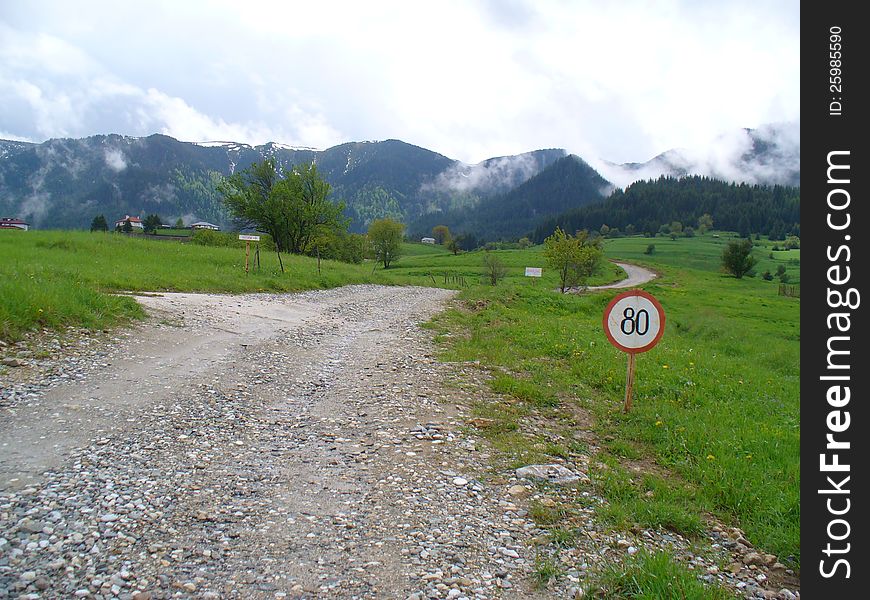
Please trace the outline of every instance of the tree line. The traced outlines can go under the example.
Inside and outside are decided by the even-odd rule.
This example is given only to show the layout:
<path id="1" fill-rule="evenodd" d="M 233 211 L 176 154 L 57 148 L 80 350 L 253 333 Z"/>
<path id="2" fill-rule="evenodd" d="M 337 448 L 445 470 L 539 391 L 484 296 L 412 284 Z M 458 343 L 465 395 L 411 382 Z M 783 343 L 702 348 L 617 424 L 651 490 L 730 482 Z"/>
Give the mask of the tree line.
<path id="1" fill-rule="evenodd" d="M 656 180 L 634 182 L 624 190 L 616 190 L 606 200 L 581 207 L 543 221 L 534 231 L 531 238 L 537 243 L 541 242 L 558 227 L 568 231 L 582 230 L 599 231 L 604 227 L 610 235 L 635 234 L 655 235 L 673 223 L 695 223 L 704 215 L 709 215 L 719 229 L 737 231 L 743 238 L 755 233 L 765 235 L 774 240 L 781 240 L 790 235 L 800 236 L 800 188 L 784 186 L 766 186 L 729 183 L 701 176 L 677 178 L 663 176 Z"/>

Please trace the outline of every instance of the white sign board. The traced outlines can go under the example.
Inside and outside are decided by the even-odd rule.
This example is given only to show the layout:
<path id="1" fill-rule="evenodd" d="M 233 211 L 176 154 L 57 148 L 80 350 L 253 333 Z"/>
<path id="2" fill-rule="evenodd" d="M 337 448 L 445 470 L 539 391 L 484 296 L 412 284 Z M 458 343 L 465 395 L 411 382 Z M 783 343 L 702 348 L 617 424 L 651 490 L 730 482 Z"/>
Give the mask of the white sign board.
<path id="1" fill-rule="evenodd" d="M 260 241 L 260 236 L 256 235 L 245 235 L 243 234 L 238 236 L 239 241 L 240 240 L 247 241 Z"/>
<path id="2" fill-rule="evenodd" d="M 631 290 L 615 297 L 604 311 L 603 326 L 609 340 L 613 345 L 624 352 L 633 354 L 647 351 L 656 345 L 664 332 L 665 316 L 662 306 L 651 294 L 640 290 Z"/>
<path id="3" fill-rule="evenodd" d="M 526 267 L 525 270 L 525 277 L 542 277 L 542 268 Z"/>

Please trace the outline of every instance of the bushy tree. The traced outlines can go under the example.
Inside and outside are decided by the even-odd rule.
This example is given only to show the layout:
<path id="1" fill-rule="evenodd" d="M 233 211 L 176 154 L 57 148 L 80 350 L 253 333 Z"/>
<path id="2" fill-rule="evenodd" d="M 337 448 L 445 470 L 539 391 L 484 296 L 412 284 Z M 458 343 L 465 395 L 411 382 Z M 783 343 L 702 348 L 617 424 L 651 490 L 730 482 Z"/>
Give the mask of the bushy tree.
<path id="1" fill-rule="evenodd" d="M 365 256 L 367 248 L 367 240 L 365 236 L 358 234 L 354 234 L 339 230 L 333 230 L 320 235 L 314 240 L 312 250 L 308 253 L 313 256 L 318 256 L 323 259 L 336 260 L 349 263 L 361 263 Z"/>
<path id="2" fill-rule="evenodd" d="M 403 238 L 404 225 L 391 219 L 380 219 L 372 222 L 368 230 L 368 237 L 371 248 L 377 261 L 383 263 L 385 269 L 389 268 L 390 264 L 399 258 L 401 254 L 401 246 Z"/>
<path id="3" fill-rule="evenodd" d="M 184 222 L 183 220 L 180 216 L 175 223 L 175 228 L 178 229 L 183 229 L 184 227 Z"/>
<path id="4" fill-rule="evenodd" d="M 281 251 L 300 254 L 309 251 L 316 236 L 332 229 L 346 230 L 349 223 L 343 216 L 344 202 L 334 203 L 329 199 L 331 189 L 328 183 L 320 177 L 314 164 L 301 165 L 279 173 L 273 160 L 267 159 L 233 175 L 222 182 L 219 189 L 224 196 L 224 203 L 241 226 L 252 227 L 269 234 L 275 242 L 282 273 L 284 269 L 280 256 Z"/>
<path id="5" fill-rule="evenodd" d="M 698 218 L 697 223 L 699 232 L 702 234 L 711 229 L 713 225 L 713 219 L 711 215 L 707 213 L 705 213 Z"/>
<path id="6" fill-rule="evenodd" d="M 489 252 L 485 252 L 483 259 L 483 272 L 485 280 L 492 286 L 496 286 L 507 274 L 507 269 L 500 259 Z"/>
<path id="7" fill-rule="evenodd" d="M 576 236 L 572 236 L 557 228 L 553 234 L 544 240 L 544 256 L 549 266 L 558 272 L 560 277 L 560 286 L 562 293 L 572 287 L 583 285 L 588 277 L 592 275 L 597 267 L 603 254 L 602 249 L 602 238 L 598 237 L 592 239 L 586 230 L 578 232 Z"/>
<path id="8" fill-rule="evenodd" d="M 451 235 L 449 229 L 446 225 L 438 225 L 432 228 L 432 233 L 434 238 L 437 244 L 444 245 L 448 243 L 451 239 Z"/>
<path id="9" fill-rule="evenodd" d="M 742 239 L 729 242 L 723 252 L 722 259 L 722 266 L 724 270 L 739 279 L 751 272 L 757 262 L 756 258 L 752 256 L 752 241 L 749 239 Z"/>
<path id="10" fill-rule="evenodd" d="M 146 234 L 148 233 L 152 234 L 156 233 L 156 231 L 162 224 L 162 219 L 156 214 L 149 214 L 143 221 L 143 229 Z"/>
<path id="11" fill-rule="evenodd" d="M 93 218 L 90 228 L 90 232 L 99 231 L 108 231 L 108 225 L 105 216 L 101 214 Z"/>

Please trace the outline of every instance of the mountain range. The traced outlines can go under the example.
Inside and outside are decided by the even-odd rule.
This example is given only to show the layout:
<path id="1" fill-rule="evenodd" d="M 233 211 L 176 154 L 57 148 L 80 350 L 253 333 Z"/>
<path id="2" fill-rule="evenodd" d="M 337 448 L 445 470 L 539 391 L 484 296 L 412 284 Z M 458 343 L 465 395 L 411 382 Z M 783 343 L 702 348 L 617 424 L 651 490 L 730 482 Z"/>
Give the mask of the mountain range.
<path id="1" fill-rule="evenodd" d="M 413 235 L 426 234 L 434 224 L 447 224 L 453 231 L 468 231 L 488 239 L 515 238 L 533 230 L 540 221 L 605 197 L 616 188 L 663 174 L 677 176 L 695 173 L 728 180 L 754 183 L 799 185 L 799 123 L 737 131 L 704 153 L 673 149 L 644 163 L 613 164 L 602 161 L 585 161 L 561 149 L 544 149 L 467 164 L 398 140 L 344 143 L 324 150 L 271 143 L 255 146 L 233 142 L 185 142 L 160 134 L 139 138 L 116 135 L 100 135 L 77 139 L 54 139 L 41 143 L 0 140 L 0 216 L 23 218 L 36 228 L 86 228 L 95 215 L 102 214 L 111 222 L 126 215 L 143 216 L 156 213 L 169 223 L 181 217 L 186 223 L 203 220 L 226 226 L 232 222 L 222 205 L 218 185 L 223 177 L 270 157 L 282 168 L 315 160 L 321 175 L 333 186 L 333 198 L 345 200 L 352 230 L 363 232 L 374 218 L 389 217 L 405 222 Z"/>

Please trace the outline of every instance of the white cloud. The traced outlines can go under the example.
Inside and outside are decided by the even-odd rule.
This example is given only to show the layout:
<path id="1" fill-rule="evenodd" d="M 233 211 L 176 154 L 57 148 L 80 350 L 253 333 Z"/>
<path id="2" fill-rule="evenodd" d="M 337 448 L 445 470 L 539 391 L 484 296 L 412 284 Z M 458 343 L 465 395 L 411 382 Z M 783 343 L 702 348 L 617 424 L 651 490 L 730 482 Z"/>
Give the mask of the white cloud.
<path id="1" fill-rule="evenodd" d="M 539 148 L 561 147 L 590 159 L 599 156 L 616 162 L 643 161 L 671 147 L 694 147 L 727 130 L 799 118 L 799 2 L 738 0 L 726 3 L 624 1 L 613 3 L 550 0 L 472 3 L 449 0 L 432 5 L 394 1 L 382 2 L 259 3 L 256 10 L 239 11 L 229 0 L 204 3 L 192 1 L 139 4 L 44 2 L 3 5 L 0 19 L 0 130 L 31 138 L 115 132 L 139 136 L 159 131 L 184 139 L 230 139 L 251 143 L 270 141 L 322 147 L 350 140 L 398 138 L 470 163 Z"/>
<path id="2" fill-rule="evenodd" d="M 126 158 L 123 152 L 118 149 L 107 148 L 105 151 L 104 156 L 105 161 L 108 167 L 117 172 L 124 170 L 127 166 Z"/>

